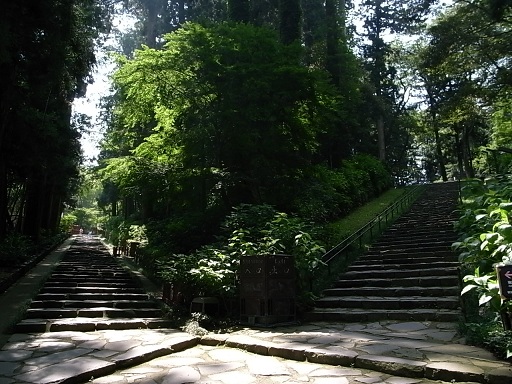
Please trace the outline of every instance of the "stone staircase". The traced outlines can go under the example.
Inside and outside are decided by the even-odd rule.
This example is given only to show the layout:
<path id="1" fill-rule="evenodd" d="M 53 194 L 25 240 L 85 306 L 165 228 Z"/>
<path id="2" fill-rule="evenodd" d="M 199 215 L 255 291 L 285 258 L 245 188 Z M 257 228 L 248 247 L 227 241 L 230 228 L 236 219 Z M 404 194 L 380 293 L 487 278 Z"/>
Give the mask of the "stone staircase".
<path id="1" fill-rule="evenodd" d="M 60 262 L 32 302 L 25 314 L 25 318 L 15 326 L 15 331 L 23 333 L 57 331 L 91 331 L 109 329 L 124 329 L 157 328 L 169 326 L 169 321 L 162 318 L 162 312 L 158 302 L 145 293 L 135 278 L 126 270 L 119 265 L 116 259 L 111 256 L 99 240 L 84 236 L 77 237 Z"/>
<path id="2" fill-rule="evenodd" d="M 425 191 L 406 214 L 401 216 L 378 240 L 368 251 L 349 267 L 347 271 L 339 277 L 332 288 L 325 290 L 322 298 L 316 300 L 314 310 L 306 314 L 306 319 L 312 321 L 364 322 L 387 320 L 456 322 L 461 318 L 460 300 L 459 265 L 457 256 L 451 249 L 451 245 L 457 238 L 453 226 L 456 216 L 455 212 L 458 196 L 458 184 L 454 182 L 428 185 Z"/>

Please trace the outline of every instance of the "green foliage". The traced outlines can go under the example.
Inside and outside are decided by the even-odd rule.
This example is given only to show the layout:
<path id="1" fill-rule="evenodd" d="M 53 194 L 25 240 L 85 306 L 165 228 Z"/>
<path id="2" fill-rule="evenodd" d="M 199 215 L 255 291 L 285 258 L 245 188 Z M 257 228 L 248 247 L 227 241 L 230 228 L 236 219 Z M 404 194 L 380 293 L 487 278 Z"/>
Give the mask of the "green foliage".
<path id="1" fill-rule="evenodd" d="M 231 207 L 243 203 L 269 203 L 279 206 L 287 202 L 288 194 L 282 192 L 293 189 L 303 167 L 310 164 L 318 146 L 317 137 L 327 122 L 325 116 L 335 116 L 338 107 L 336 95 L 324 72 L 300 65 L 300 47 L 280 44 L 275 33 L 267 29 L 250 25 L 224 23 L 207 27 L 190 23 L 168 36 L 162 50 L 145 48 L 136 52 L 133 60 L 119 59 L 120 68 L 113 77 L 120 99 L 113 109 L 117 124 L 105 139 L 118 144 L 118 157 L 106 160 L 102 171 L 104 180 L 112 180 L 119 188 L 122 195 L 140 199 L 146 194 L 158 197 L 150 202 L 164 206 L 170 202 L 187 210 L 205 210 L 217 206 Z"/>
<path id="2" fill-rule="evenodd" d="M 128 241 L 135 242 L 139 243 L 139 246 L 142 248 L 148 245 L 147 229 L 145 225 L 133 225 L 133 224 L 129 226 L 128 235 Z"/>
<path id="3" fill-rule="evenodd" d="M 101 213 L 98 209 L 94 208 L 82 208 L 77 208 L 68 212 L 69 215 L 74 216 L 76 219 L 73 224 L 77 224 L 87 232 L 90 230 L 96 230 L 97 227 L 100 220 Z"/>
<path id="4" fill-rule="evenodd" d="M 345 215 L 391 187 L 392 181 L 391 176 L 382 162 L 371 156 L 365 155 L 357 155 L 349 160 L 345 160 L 337 170 L 318 165 L 311 168 L 309 174 L 294 201 L 294 206 L 300 217 L 308 217 L 317 222 L 329 221 Z"/>
<path id="5" fill-rule="evenodd" d="M 122 217 L 118 216 L 112 216 L 108 218 L 105 224 L 105 231 L 104 235 L 108 242 L 115 246 L 126 245 L 129 235 L 129 228 L 127 224 Z"/>
<path id="6" fill-rule="evenodd" d="M 69 201 L 77 186 L 78 170 L 81 155 L 79 141 L 82 129 L 86 128 L 86 120 L 81 116 L 70 117 L 72 100 L 78 96 L 83 96 L 87 83 L 91 81 L 90 72 L 95 62 L 95 40 L 101 32 L 106 30 L 109 19 L 108 13 L 110 5 L 105 2 L 88 0 L 78 1 L 49 0 L 44 3 L 23 0 L 6 5 L 0 15 L 0 63 L 2 75 L 0 101 L 0 138 L 0 239 L 6 234 L 11 217 L 18 217 L 23 224 L 18 230 L 38 241 L 43 233 L 56 233 L 64 202 Z M 11 212 L 15 205 L 17 211 Z M 8 196 L 14 200 L 7 201 Z"/>
<path id="7" fill-rule="evenodd" d="M 453 176 L 462 173 L 467 177 L 508 172 L 511 158 L 494 152 L 502 139 L 509 141 L 506 134 L 508 124 L 501 118 L 503 111 L 506 117 L 510 95 L 510 76 L 511 68 L 509 59 L 511 27 L 506 19 L 496 19 L 491 16 L 488 0 L 477 0 L 469 2 L 455 2 L 428 27 L 430 37 L 422 55 L 423 63 L 418 66 L 428 95 L 429 112 L 436 139 L 436 157 L 442 169 L 444 161 L 448 165 L 446 170 L 442 170 L 444 179 L 449 175 L 451 166 Z"/>
<path id="8" fill-rule="evenodd" d="M 486 162 L 490 171 L 496 173 L 510 173 L 512 170 L 512 154 L 508 152 L 504 152 L 503 149 L 508 150 L 512 149 L 512 122 L 510 118 L 512 111 L 512 104 L 509 92 L 505 92 L 496 102 L 493 107 L 493 111 L 491 117 L 491 124 L 492 128 L 490 148 L 485 152 L 486 156 Z"/>
<path id="9" fill-rule="evenodd" d="M 77 221 L 77 216 L 71 213 L 66 213 L 61 217 L 60 226 L 60 232 L 63 233 L 68 233 L 70 232 L 72 227 Z"/>
<path id="10" fill-rule="evenodd" d="M 504 331 L 501 324 L 494 318 L 483 318 L 480 322 L 468 323 L 464 324 L 462 330 L 466 338 L 467 344 L 480 346 L 489 350 L 495 354 L 499 359 L 510 359 L 512 356 L 512 331 Z"/>
<path id="11" fill-rule="evenodd" d="M 9 233 L 5 238 L 0 241 L 0 262 L 3 266 L 8 267 L 15 267 L 21 264 L 28 259 L 33 246 L 33 242 L 27 237 L 16 233 Z"/>
<path id="12" fill-rule="evenodd" d="M 325 227 L 326 234 L 323 237 L 327 243 L 333 246 L 340 243 L 342 241 L 356 230 L 362 227 L 372 220 L 407 192 L 409 188 L 393 188 L 383 193 L 383 194 L 364 205 L 354 210 L 348 214 L 329 223 Z"/>
<path id="13" fill-rule="evenodd" d="M 460 253 L 459 258 L 466 270 L 474 272 L 464 277 L 465 286 L 461 294 L 475 290 L 479 297 L 479 305 L 497 313 L 506 310 L 512 310 L 510 303 L 501 299 L 499 292 L 495 265 L 512 265 L 512 227 L 510 223 L 512 208 L 512 183 L 507 176 L 484 181 L 476 180 L 468 181 L 463 190 L 465 202 L 458 225 L 459 232 L 463 234 L 463 239 L 453 244 L 453 248 Z"/>
<path id="14" fill-rule="evenodd" d="M 276 211 L 265 205 L 261 206 L 244 205 L 234 208 L 223 224 L 224 235 L 217 243 L 203 246 L 191 254 L 172 254 L 159 260 L 159 274 L 164 280 L 185 288 L 184 291 L 190 296 L 205 294 L 231 298 L 237 291 L 236 276 L 238 270 L 240 258 L 246 255 L 285 254 L 294 255 L 299 281 L 304 281 L 320 262 L 320 257 L 326 251 L 315 238 L 312 227 L 301 220 Z"/>
<path id="15" fill-rule="evenodd" d="M 253 232 L 265 226 L 267 222 L 271 221 L 276 212 L 272 206 L 265 204 L 256 205 L 246 204 L 241 204 L 238 206 L 234 207 L 230 213 L 226 217 L 222 224 L 223 234 L 228 235 L 242 228 L 251 232 Z"/>

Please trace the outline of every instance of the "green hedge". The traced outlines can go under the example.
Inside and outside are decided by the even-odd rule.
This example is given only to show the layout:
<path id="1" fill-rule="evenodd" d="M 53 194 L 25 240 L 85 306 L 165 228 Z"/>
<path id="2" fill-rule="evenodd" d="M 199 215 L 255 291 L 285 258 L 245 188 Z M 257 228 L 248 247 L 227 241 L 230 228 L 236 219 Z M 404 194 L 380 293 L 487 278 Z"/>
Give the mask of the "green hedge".
<path id="1" fill-rule="evenodd" d="M 370 155 L 356 155 L 351 159 L 343 162 L 341 167 L 337 169 L 331 169 L 321 165 L 314 166 L 309 171 L 300 192 L 296 196 L 294 200 L 294 208 L 300 217 L 306 217 L 318 222 L 326 222 L 343 216 L 372 199 L 378 196 L 392 186 L 392 177 L 382 162 Z"/>

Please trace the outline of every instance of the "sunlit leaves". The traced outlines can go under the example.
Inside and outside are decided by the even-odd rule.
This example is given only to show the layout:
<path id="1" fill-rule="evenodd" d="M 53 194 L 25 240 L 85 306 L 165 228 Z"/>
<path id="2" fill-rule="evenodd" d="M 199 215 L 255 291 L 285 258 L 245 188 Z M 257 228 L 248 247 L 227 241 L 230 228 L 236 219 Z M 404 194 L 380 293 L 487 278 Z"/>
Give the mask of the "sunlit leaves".
<path id="1" fill-rule="evenodd" d="M 297 46 L 287 46 L 280 44 L 275 33 L 267 29 L 241 24 L 221 24 L 209 27 L 189 23 L 173 33 L 167 35 L 163 49 L 156 50 L 145 47 L 135 52 L 133 60 L 119 58 L 119 69 L 113 77 L 120 98 L 113 111 L 119 126 L 109 135 L 118 140 L 128 140 L 128 151 L 140 162 L 165 167 L 184 180 L 202 182 L 201 188 L 194 187 L 193 193 L 216 193 L 220 190 L 229 197 L 230 189 L 250 188 L 249 193 L 255 196 L 260 193 L 254 188 L 275 188 L 277 178 L 286 176 L 309 163 L 318 146 L 318 134 L 335 114 L 337 101 L 324 73 L 306 68 L 298 63 L 299 51 Z M 146 170 L 131 160 L 133 184 L 144 179 L 143 175 L 136 173 Z"/>
<path id="2" fill-rule="evenodd" d="M 496 275 L 495 265 L 499 264 L 512 265 L 512 227 L 509 222 L 512 209 L 509 190 L 511 183 L 507 178 L 489 179 L 486 183 L 480 183 L 478 187 L 474 185 L 478 181 L 471 181 L 468 188 L 464 192 L 471 191 L 480 195 L 464 194 L 467 208 L 459 221 L 460 229 L 464 229 L 468 236 L 463 240 L 453 244 L 453 248 L 460 252 L 460 259 L 466 266 L 474 268 L 474 274 L 464 276 L 465 285 L 462 294 L 475 290 L 479 293 L 479 306 L 488 306 L 495 311 L 499 311 L 503 305 L 499 293 L 499 288 Z"/>

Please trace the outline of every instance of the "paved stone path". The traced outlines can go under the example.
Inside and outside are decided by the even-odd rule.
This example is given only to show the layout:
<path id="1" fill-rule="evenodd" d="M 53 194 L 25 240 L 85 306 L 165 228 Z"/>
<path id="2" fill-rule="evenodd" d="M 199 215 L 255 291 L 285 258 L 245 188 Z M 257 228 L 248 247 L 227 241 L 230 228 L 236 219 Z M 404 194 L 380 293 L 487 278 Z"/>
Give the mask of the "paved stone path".
<path id="1" fill-rule="evenodd" d="M 200 337 L 175 329 L 147 329 L 99 330 L 87 332 L 70 331 L 8 334 L 8 325 L 16 324 L 16 308 L 38 290 L 44 278 L 58 262 L 58 252 L 63 253 L 68 245 L 64 244 L 11 289 L 0 296 L 0 337 L 0 384 L 103 383 L 177 384 L 181 383 L 240 384 L 282 383 L 343 384 L 424 384 L 452 382 L 494 384 L 512 384 L 512 368 L 510 363 L 497 360 L 492 354 L 482 349 L 465 345 L 453 323 L 383 321 L 379 322 L 355 324 L 320 322 L 265 329 L 246 328 L 227 334 L 210 333 Z"/>
<path id="2" fill-rule="evenodd" d="M 390 322 L 381 323 L 334 325 L 326 323 L 316 323 L 261 330 L 247 328 L 228 334 L 210 334 L 200 337 L 172 329 L 109 330 L 90 332 L 50 332 L 38 334 L 13 334 L 0 352 L 0 383 L 32 383 L 36 384 L 59 383 L 156 383 L 161 384 L 194 383 L 226 384 L 261 383 L 353 383 L 426 384 L 434 381 L 451 382 L 473 382 L 495 384 L 512 384 L 512 369 L 509 363 L 497 360 L 488 351 L 465 345 L 451 323 Z"/>

